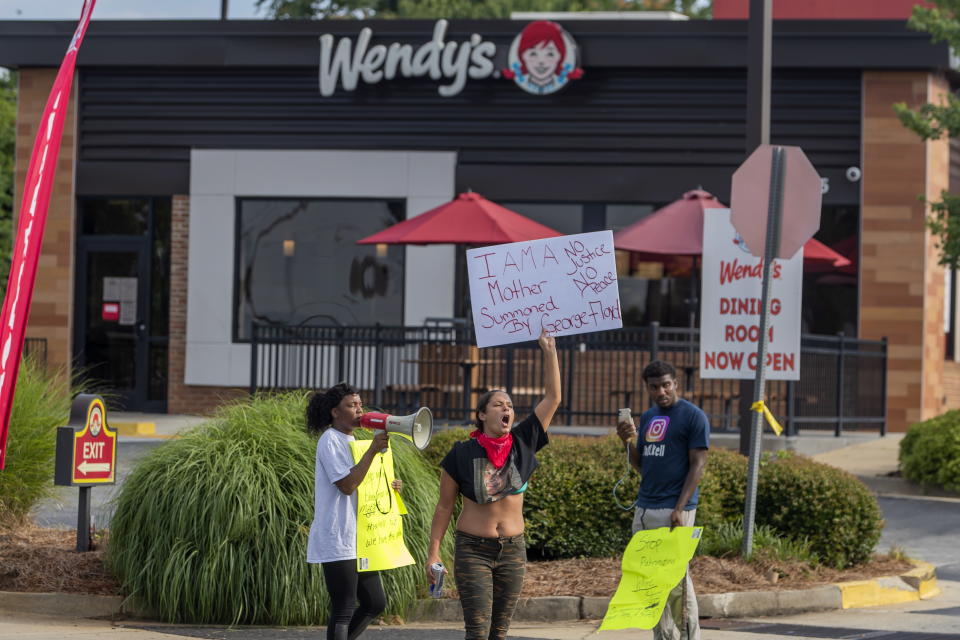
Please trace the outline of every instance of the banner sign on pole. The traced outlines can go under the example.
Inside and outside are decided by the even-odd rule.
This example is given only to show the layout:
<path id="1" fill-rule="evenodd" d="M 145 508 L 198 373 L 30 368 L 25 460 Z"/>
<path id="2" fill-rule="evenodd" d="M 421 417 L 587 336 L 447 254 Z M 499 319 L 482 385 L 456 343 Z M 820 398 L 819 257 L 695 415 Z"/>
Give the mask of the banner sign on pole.
<path id="1" fill-rule="evenodd" d="M 358 571 L 375 571 L 391 569 L 413 564 L 414 560 L 404 543 L 402 517 L 406 510 L 398 493 L 393 489 L 394 471 L 392 451 L 388 448 L 384 454 L 376 455 L 364 479 L 357 488 L 357 550 Z M 369 439 L 350 442 L 354 460 L 358 463 L 370 446 Z"/>
<path id="2" fill-rule="evenodd" d="M 729 209 L 705 210 L 704 219 L 700 344 L 700 378 L 754 379 L 757 367 L 757 348 L 761 311 L 762 259 L 753 256 L 731 223 Z M 766 377 L 773 380 L 800 380 L 800 352 L 803 251 L 802 247 L 790 260 L 775 259 L 771 271 L 771 321 L 767 330 L 768 344 Z"/>
<path id="3" fill-rule="evenodd" d="M 64 124 L 68 108 L 77 54 L 90 21 L 96 0 L 84 0 L 80 19 L 54 82 L 41 118 L 29 163 L 21 202 L 16 240 L 12 257 L 7 288 L 0 317 L 0 469 L 4 469 L 10 416 L 30 305 Z"/>
<path id="4" fill-rule="evenodd" d="M 473 318 L 478 347 L 484 347 L 535 340 L 544 329 L 554 337 L 621 328 L 622 324 L 612 230 L 601 231 L 471 249 L 466 252 Z"/>
<path id="5" fill-rule="evenodd" d="M 622 576 L 616 592 L 611 600 L 599 630 L 613 630 L 631 628 L 652 629 L 659 621 L 671 590 L 683 579 L 701 537 L 703 527 L 664 527 L 656 529 L 638 531 L 631 539 L 624 552 L 622 560 Z"/>

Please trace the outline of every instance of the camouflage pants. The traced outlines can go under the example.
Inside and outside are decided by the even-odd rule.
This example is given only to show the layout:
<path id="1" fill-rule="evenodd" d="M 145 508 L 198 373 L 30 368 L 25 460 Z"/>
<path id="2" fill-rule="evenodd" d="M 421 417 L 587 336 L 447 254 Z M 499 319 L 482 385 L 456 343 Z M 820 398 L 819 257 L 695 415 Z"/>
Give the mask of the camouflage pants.
<path id="1" fill-rule="evenodd" d="M 507 538 L 483 538 L 457 531 L 455 539 L 456 543 L 454 571 L 465 623 L 465 640 L 503 640 L 506 636 L 522 588 L 526 562 L 526 548 L 523 534 Z"/>

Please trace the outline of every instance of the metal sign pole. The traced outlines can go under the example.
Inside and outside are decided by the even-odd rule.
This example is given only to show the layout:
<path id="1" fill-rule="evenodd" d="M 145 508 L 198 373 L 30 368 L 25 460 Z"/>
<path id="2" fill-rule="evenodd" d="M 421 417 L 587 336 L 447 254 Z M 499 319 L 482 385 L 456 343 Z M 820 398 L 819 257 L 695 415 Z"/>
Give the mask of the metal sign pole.
<path id="1" fill-rule="evenodd" d="M 79 489 L 78 514 L 77 535 L 77 552 L 83 552 L 90 551 L 90 498 L 91 486 L 81 486 Z"/>
<path id="2" fill-rule="evenodd" d="M 769 144 L 770 140 L 772 28 L 772 0 L 750 0 L 749 7 L 747 54 L 746 146 L 745 150 L 748 157 L 760 146 Z M 740 380 L 740 414 L 749 413 L 745 403 L 747 398 L 756 393 L 750 380 Z M 739 451 L 744 455 L 749 455 L 750 445 L 749 430 L 745 425 L 747 418 L 740 419 Z"/>
<path id="3" fill-rule="evenodd" d="M 762 272 L 761 316 L 759 330 L 756 372 L 753 399 L 754 403 L 764 400 L 766 369 L 765 364 L 768 348 L 768 330 L 770 315 L 770 280 L 772 264 L 779 250 L 783 193 L 786 156 L 783 147 L 773 147 L 770 182 L 770 194 Z M 742 553 L 743 558 L 749 558 L 752 552 L 758 473 L 760 459 L 763 418 L 762 414 L 754 411 L 752 415 L 746 492 L 745 497 L 744 530 Z"/>

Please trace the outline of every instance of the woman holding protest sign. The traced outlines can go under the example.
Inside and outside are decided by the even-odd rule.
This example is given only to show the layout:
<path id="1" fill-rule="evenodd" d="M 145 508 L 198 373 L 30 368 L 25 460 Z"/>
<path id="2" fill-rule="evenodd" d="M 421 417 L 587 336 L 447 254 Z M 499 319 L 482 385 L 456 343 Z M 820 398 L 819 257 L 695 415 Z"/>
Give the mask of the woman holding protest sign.
<path id="1" fill-rule="evenodd" d="M 331 609 L 327 627 L 327 640 L 352 640 L 360 636 L 365 629 L 386 607 L 386 597 L 379 573 L 375 571 L 359 572 L 357 566 L 356 539 L 357 511 L 357 488 L 364 479 L 377 453 L 387 446 L 386 430 L 377 430 L 369 446 L 359 461 L 354 462 L 350 444 L 354 439 L 353 432 L 359 425 L 363 411 L 358 391 L 346 383 L 340 383 L 324 392 L 316 392 L 311 396 L 306 412 L 307 430 L 319 434 L 315 467 L 315 513 L 308 540 L 307 562 L 321 564 L 331 603 Z M 393 481 L 393 488 L 399 490 L 403 483 L 398 479 Z"/>
<path id="2" fill-rule="evenodd" d="M 430 566 L 440 561 L 440 543 L 451 519 L 457 494 L 463 494 L 463 508 L 456 525 L 454 570 L 465 622 L 466 640 L 501 640 L 506 637 L 523 582 L 526 559 L 523 514 L 523 494 L 532 473 L 538 464 L 534 454 L 549 442 L 546 432 L 561 401 L 560 369 L 554 338 L 543 332 L 538 341 L 543 354 L 545 395 L 529 417 L 514 425 L 515 416 L 511 399 L 504 391 L 492 390 L 481 396 L 476 411 L 476 427 L 469 440 L 456 443 L 441 463 L 439 500 L 433 517 L 427 564 L 428 581 L 435 582 Z"/>

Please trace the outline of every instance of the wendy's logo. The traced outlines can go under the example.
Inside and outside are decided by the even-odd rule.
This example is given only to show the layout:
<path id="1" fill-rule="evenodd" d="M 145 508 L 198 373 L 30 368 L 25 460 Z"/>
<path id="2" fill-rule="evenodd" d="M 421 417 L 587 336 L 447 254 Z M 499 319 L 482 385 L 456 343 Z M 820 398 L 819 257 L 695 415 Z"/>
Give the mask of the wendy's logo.
<path id="1" fill-rule="evenodd" d="M 551 94 L 563 88 L 571 81 L 582 77 L 584 71 L 578 65 L 578 47 L 570 35 L 558 24 L 553 21 L 531 21 L 513 41 L 508 52 L 508 68 L 502 71 L 503 76 L 514 81 L 520 88 L 534 95 L 544 95 Z"/>

